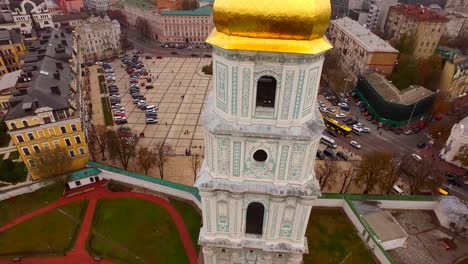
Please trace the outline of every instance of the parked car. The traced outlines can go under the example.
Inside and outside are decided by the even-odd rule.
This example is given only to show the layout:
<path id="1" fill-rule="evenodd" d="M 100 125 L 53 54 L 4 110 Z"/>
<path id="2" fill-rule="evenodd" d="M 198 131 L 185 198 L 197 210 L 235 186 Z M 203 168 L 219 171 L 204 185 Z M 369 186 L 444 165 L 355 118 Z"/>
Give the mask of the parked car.
<path id="1" fill-rule="evenodd" d="M 350 141 L 350 145 L 358 149 L 361 149 L 361 145 L 356 141 Z"/>
<path id="2" fill-rule="evenodd" d="M 342 118 L 346 117 L 346 115 L 342 113 L 338 113 L 340 114 L 336 114 L 337 119 L 338 118 Z"/>
<path id="3" fill-rule="evenodd" d="M 157 118 L 153 118 L 150 117 L 146 118 L 146 123 L 149 124 L 158 123 L 158 119 Z"/>
<path id="4" fill-rule="evenodd" d="M 421 149 L 426 147 L 426 143 L 425 142 L 421 142 L 417 144 L 417 147 Z"/>
<path id="5" fill-rule="evenodd" d="M 119 125 L 123 124 L 127 124 L 128 123 L 127 119 L 121 119 L 117 120 L 114 120 L 115 124 Z"/>
<path id="6" fill-rule="evenodd" d="M 327 133 L 335 137 L 338 137 L 338 134 L 336 133 L 337 132 L 329 129 L 327 129 Z"/>
<path id="7" fill-rule="evenodd" d="M 317 150 L 316 155 L 316 157 L 320 159 L 320 160 L 324 160 L 325 159 L 325 155 L 324 154 L 321 150 Z"/>
<path id="8" fill-rule="evenodd" d="M 336 160 L 337 158 L 336 153 L 330 148 L 326 148 L 324 151 L 325 156 L 327 156 L 333 160 Z"/>
<path id="9" fill-rule="evenodd" d="M 152 89 L 155 87 L 152 85 L 146 85 L 146 89 Z"/>
<path id="10" fill-rule="evenodd" d="M 343 160 L 348 160 L 348 157 L 344 152 L 338 151 L 336 154 L 338 158 L 342 159 Z"/>
<path id="11" fill-rule="evenodd" d="M 368 127 L 363 127 L 362 130 L 362 132 L 366 133 L 370 133 L 371 131 L 372 130 Z"/>
<path id="12" fill-rule="evenodd" d="M 420 161 L 422 161 L 422 157 L 417 154 L 413 153 L 415 154 L 411 154 L 411 155 L 415 160 L 419 162 Z"/>
<path id="13" fill-rule="evenodd" d="M 338 102 L 338 106 L 341 106 L 339 107 L 344 106 L 348 106 L 347 103 L 340 102 L 339 104 Z"/>
<path id="14" fill-rule="evenodd" d="M 448 183 L 456 186 L 459 187 L 463 184 L 463 182 L 459 177 L 458 175 L 452 172 L 448 172 L 446 175 L 447 181 Z"/>

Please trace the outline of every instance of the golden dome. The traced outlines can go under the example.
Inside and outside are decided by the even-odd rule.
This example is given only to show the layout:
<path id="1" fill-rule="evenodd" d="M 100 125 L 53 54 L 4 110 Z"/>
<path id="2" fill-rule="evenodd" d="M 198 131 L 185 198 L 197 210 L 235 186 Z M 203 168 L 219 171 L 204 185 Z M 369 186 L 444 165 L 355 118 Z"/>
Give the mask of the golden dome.
<path id="1" fill-rule="evenodd" d="M 215 28 L 208 38 L 207 43 L 226 49 L 234 49 L 314 54 L 324 52 L 332 47 L 324 37 L 330 18 L 330 0 L 325 0 L 215 0 L 213 13 Z"/>

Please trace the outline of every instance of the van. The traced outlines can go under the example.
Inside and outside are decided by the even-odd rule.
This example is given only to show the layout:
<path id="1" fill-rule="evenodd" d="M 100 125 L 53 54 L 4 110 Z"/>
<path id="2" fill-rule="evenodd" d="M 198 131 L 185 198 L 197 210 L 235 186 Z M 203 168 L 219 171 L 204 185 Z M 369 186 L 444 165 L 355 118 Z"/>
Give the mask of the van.
<path id="1" fill-rule="evenodd" d="M 448 191 L 442 188 L 437 188 L 437 193 L 443 196 L 447 196 L 449 194 Z"/>
<path id="2" fill-rule="evenodd" d="M 332 149 L 328 148 L 326 148 L 323 152 L 324 154 L 333 160 L 336 160 L 337 158 L 336 154 Z"/>
<path id="3" fill-rule="evenodd" d="M 353 126 L 352 130 L 353 134 L 354 132 L 355 134 L 360 136 L 362 132 L 362 129 L 357 127 Z"/>
<path id="4" fill-rule="evenodd" d="M 392 190 L 391 190 L 393 194 L 401 195 L 403 194 L 403 190 L 399 187 L 397 185 L 393 185 Z"/>

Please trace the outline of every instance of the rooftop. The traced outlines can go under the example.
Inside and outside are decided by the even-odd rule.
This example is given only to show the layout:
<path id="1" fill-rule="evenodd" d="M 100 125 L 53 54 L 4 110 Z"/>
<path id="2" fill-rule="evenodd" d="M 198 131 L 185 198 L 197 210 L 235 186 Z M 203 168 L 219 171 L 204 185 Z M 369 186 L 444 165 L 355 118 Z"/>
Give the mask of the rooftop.
<path id="1" fill-rule="evenodd" d="M 377 73 L 371 73 L 364 76 L 367 81 L 386 101 L 406 105 L 411 105 L 427 97 L 431 96 L 435 93 L 421 86 L 411 86 L 406 89 L 401 91 L 397 89 L 394 85 L 383 76 Z"/>
<path id="2" fill-rule="evenodd" d="M 367 29 L 362 26 L 357 22 L 347 17 L 341 18 L 330 22 L 334 25 L 339 28 L 347 34 L 352 38 L 358 41 L 367 51 L 372 52 L 393 52 L 398 53 L 399 51 L 394 48 L 384 40 L 380 38 L 376 35 Z"/>
<path id="3" fill-rule="evenodd" d="M 441 15 L 434 11 L 426 7 L 418 5 L 408 5 L 402 4 L 400 5 L 392 6 L 391 5 L 390 10 L 394 10 L 398 12 L 414 18 L 420 21 L 445 22 L 449 21 L 448 20 L 445 16 Z"/>
<path id="4" fill-rule="evenodd" d="M 379 211 L 368 213 L 363 216 L 366 221 L 374 231 L 382 242 L 384 242 L 400 238 L 407 237 L 407 235 L 405 231 L 395 219 L 388 211 L 380 210 Z"/>
<path id="5" fill-rule="evenodd" d="M 140 8 L 150 11 L 156 8 L 156 4 L 151 4 L 149 3 L 145 0 L 126 0 L 120 3 L 127 4 Z M 154 1 L 155 3 L 157 2 L 155 1 Z"/>
<path id="6" fill-rule="evenodd" d="M 11 29 L 13 30 L 0 30 L 0 45 L 5 44 L 11 41 L 12 44 L 17 44 L 21 43 L 23 39 L 20 31 L 15 29 Z"/>
<path id="7" fill-rule="evenodd" d="M 81 170 L 73 172 L 70 176 L 69 181 L 75 181 L 90 177 L 98 175 L 101 173 L 101 170 L 100 170 L 96 168 L 92 167 L 90 168 L 85 168 Z"/>
<path id="8" fill-rule="evenodd" d="M 213 6 L 209 5 L 204 5 L 204 6 L 197 8 L 193 10 L 162 10 L 161 13 L 164 16 L 211 16 L 213 10 Z"/>
<path id="9" fill-rule="evenodd" d="M 111 26 L 115 25 L 120 27 L 120 25 L 117 20 L 112 20 L 112 21 L 106 16 L 105 18 L 93 17 L 91 17 L 87 19 L 82 21 L 76 28 L 78 35 L 84 35 L 86 34 L 82 32 L 93 32 L 100 31 L 104 30 L 105 31 L 109 30 Z"/>
<path id="10" fill-rule="evenodd" d="M 19 76 L 20 76 L 22 71 L 21 70 L 17 70 L 6 74 L 1 78 L 0 79 L 0 93 L 4 90 L 15 86 L 18 81 Z"/>
<path id="11" fill-rule="evenodd" d="M 52 21 L 55 22 L 61 22 L 75 20 L 83 20 L 89 18 L 89 15 L 85 13 L 68 13 L 70 14 L 59 15 L 55 15 L 52 17 Z"/>

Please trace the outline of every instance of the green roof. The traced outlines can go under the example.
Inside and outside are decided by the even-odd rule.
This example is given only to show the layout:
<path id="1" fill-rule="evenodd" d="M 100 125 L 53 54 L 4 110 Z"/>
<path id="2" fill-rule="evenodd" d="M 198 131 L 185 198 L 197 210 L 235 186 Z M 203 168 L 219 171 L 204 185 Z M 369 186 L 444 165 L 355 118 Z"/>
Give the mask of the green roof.
<path id="1" fill-rule="evenodd" d="M 156 5 L 155 4 L 151 4 L 145 0 L 126 0 L 122 3 L 127 4 L 144 9 L 148 10 L 152 10 L 155 9 Z"/>
<path id="2" fill-rule="evenodd" d="M 90 177 L 99 175 L 101 172 L 102 171 L 96 168 L 92 167 L 91 168 L 87 168 L 77 171 L 73 172 L 70 176 L 69 181 L 75 181 Z"/>
<path id="3" fill-rule="evenodd" d="M 196 9 L 192 10 L 162 10 L 161 13 L 164 16 L 211 16 L 213 7 L 210 5 L 205 5 L 207 6 L 200 7 Z"/>

